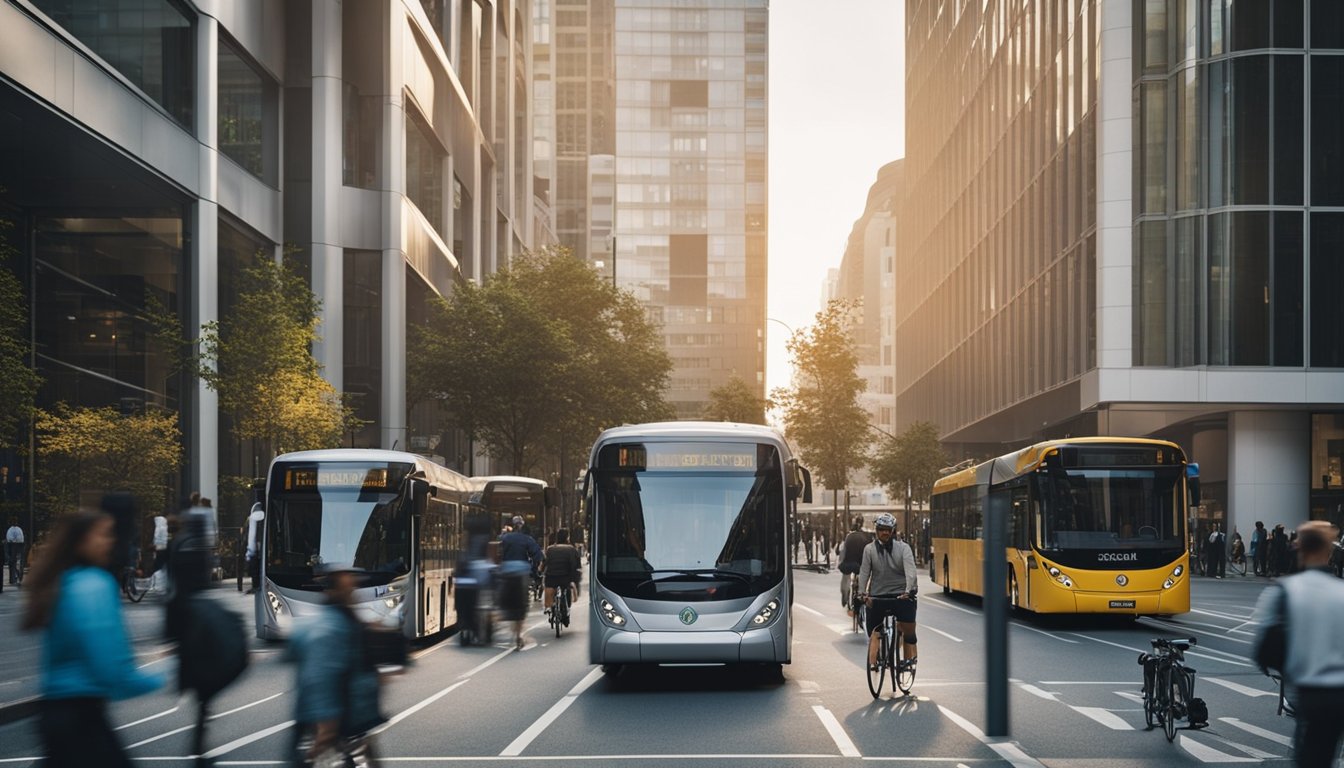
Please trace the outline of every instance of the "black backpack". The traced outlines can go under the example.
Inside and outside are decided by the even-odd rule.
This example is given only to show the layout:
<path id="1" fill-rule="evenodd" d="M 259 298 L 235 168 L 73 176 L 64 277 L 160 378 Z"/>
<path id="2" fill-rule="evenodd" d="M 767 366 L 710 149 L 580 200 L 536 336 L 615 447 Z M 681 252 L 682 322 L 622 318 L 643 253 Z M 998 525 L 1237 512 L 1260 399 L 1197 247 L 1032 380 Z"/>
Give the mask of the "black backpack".
<path id="1" fill-rule="evenodd" d="M 218 602 L 204 596 L 192 596 L 187 607 L 188 620 L 180 645 L 180 683 L 182 688 L 196 691 L 200 699 L 209 700 L 239 677 L 247 665 L 249 660 L 244 622 L 240 615 L 221 606 Z"/>

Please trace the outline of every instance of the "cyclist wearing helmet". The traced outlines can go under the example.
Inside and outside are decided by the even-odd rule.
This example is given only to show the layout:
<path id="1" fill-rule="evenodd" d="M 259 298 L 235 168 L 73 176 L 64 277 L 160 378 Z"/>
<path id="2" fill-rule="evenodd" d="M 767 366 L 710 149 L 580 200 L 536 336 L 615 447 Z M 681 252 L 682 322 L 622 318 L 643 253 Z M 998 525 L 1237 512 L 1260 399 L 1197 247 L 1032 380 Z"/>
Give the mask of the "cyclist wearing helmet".
<path id="1" fill-rule="evenodd" d="M 842 605 L 852 612 L 851 599 L 849 593 L 850 576 L 859 572 L 862 563 L 864 550 L 873 539 L 872 535 L 862 530 L 863 520 L 862 516 L 857 516 L 852 520 L 851 531 L 846 537 L 842 545 L 839 567 L 841 574 L 841 593 Z"/>
<path id="2" fill-rule="evenodd" d="M 904 642 L 904 657 L 913 665 L 917 656 L 916 615 L 917 574 L 912 549 L 904 542 L 894 539 L 895 519 L 890 513 L 884 513 L 875 520 L 876 539 L 864 549 L 859 575 L 859 589 L 866 595 L 867 617 L 867 630 L 870 636 L 868 659 L 870 667 L 876 664 L 879 642 L 876 632 L 887 615 L 894 615 Z"/>

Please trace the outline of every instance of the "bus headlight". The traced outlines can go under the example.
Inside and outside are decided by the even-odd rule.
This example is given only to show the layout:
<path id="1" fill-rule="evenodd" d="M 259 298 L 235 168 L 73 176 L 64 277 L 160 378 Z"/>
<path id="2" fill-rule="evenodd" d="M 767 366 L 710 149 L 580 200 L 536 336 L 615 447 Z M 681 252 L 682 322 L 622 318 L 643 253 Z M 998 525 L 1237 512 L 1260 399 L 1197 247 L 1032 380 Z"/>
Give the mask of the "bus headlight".
<path id="1" fill-rule="evenodd" d="M 266 595 L 273 615 L 278 617 L 283 615 L 285 606 L 283 601 L 273 590 L 267 590 Z"/>
<path id="2" fill-rule="evenodd" d="M 1177 583 L 1184 572 L 1184 568 L 1183 565 L 1177 565 L 1172 572 L 1163 583 L 1163 588 L 1168 589 L 1172 588 Z"/>
<path id="3" fill-rule="evenodd" d="M 626 624 L 626 620 L 610 601 L 604 598 L 600 601 L 599 605 L 600 613 L 607 623 L 617 628 L 621 628 Z"/>
<path id="4" fill-rule="evenodd" d="M 752 620 L 752 625 L 761 626 L 770 623 L 779 607 L 779 600 L 776 598 L 769 601 L 757 614 Z"/>
<path id="5" fill-rule="evenodd" d="M 1049 566 L 1048 571 L 1051 577 L 1055 578 L 1059 583 L 1068 588 L 1073 588 L 1073 583 L 1072 579 L 1058 568 L 1054 566 Z"/>

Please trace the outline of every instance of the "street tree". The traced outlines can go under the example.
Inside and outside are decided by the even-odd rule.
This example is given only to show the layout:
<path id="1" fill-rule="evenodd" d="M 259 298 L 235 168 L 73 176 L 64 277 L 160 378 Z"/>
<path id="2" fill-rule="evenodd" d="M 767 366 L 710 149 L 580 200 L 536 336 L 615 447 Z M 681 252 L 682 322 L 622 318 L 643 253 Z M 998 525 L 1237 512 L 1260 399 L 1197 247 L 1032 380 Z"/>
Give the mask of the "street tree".
<path id="1" fill-rule="evenodd" d="M 798 445 L 803 461 L 819 478 L 825 487 L 837 492 L 848 487 L 851 473 L 866 463 L 866 447 L 868 443 L 868 415 L 859 403 L 858 397 L 866 388 L 866 382 L 858 374 L 858 356 L 851 331 L 857 304 L 844 300 L 832 300 L 817 314 L 815 323 L 794 333 L 787 343 L 795 373 L 793 387 L 775 389 L 772 399 L 780 405 L 787 435 Z M 838 499 L 832 504 L 838 509 Z"/>
<path id="2" fill-rule="evenodd" d="M 47 504 L 56 512 L 77 508 L 84 492 L 123 490 L 132 493 L 142 509 L 161 510 L 172 504 L 171 493 L 182 456 L 181 436 L 175 412 L 150 409 L 140 413 L 124 414 L 114 407 L 87 408 L 58 403 L 52 410 L 36 410 L 35 441 L 37 454 L 44 467 L 41 488 Z"/>
<path id="3" fill-rule="evenodd" d="M 727 383 L 710 391 L 709 402 L 704 411 L 703 417 L 707 420 L 756 424 L 766 424 L 765 413 L 770 406 L 770 401 L 760 397 L 739 377 L 734 374 Z"/>
<path id="4" fill-rule="evenodd" d="M 871 477 L 885 487 L 893 498 L 904 498 L 909 488 L 911 501 L 915 503 L 926 503 L 930 497 L 941 468 L 951 463 L 939 439 L 939 428 L 931 422 L 920 421 L 911 425 L 894 439 L 884 442 L 870 462 Z"/>
<path id="5" fill-rule="evenodd" d="M 584 451 L 602 426 L 670 416 L 663 397 L 671 367 L 659 334 L 634 296 L 616 290 L 589 267 L 558 247 L 522 255 L 477 286 L 468 283 L 458 287 L 451 297 L 437 301 L 426 326 L 413 329 L 408 364 L 409 400 L 437 399 L 450 424 L 466 432 L 512 472 L 537 476 L 552 468 L 568 478 L 568 466 Z"/>
<path id="6" fill-rule="evenodd" d="M 13 270 L 14 263 L 18 261 L 18 250 L 10 241 L 14 223 L 0 216 L 0 448 L 16 448 L 25 440 L 22 436 L 33 415 L 35 400 L 40 381 L 30 364 L 30 350 L 28 327 L 29 315 L 27 297 L 22 283 Z"/>

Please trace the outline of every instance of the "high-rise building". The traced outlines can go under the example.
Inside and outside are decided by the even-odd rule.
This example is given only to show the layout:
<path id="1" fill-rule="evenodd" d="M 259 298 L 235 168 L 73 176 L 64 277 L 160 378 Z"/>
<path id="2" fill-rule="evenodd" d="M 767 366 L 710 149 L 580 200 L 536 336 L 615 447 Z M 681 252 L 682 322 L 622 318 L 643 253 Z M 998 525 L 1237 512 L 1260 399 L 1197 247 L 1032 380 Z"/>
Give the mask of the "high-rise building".
<path id="1" fill-rule="evenodd" d="M 145 318 L 151 298 L 176 313 L 188 338 L 233 310 L 240 267 L 259 252 L 300 262 L 321 304 L 321 343 L 314 351 L 332 385 L 351 396 L 368 427 L 348 438 L 356 446 L 430 450 L 459 466 L 468 448 L 451 445 L 407 399 L 406 358 L 410 326 L 426 318 L 431 298 L 494 271 L 532 243 L 531 0 L 286 0 L 100 0 L 6 0 L 0 3 L 0 215 L 16 224 L 9 238 L 21 255 L 14 267 L 30 285 L 41 405 L 117 406 L 127 412 L 150 407 L 179 414 L 189 467 L 181 485 L 216 498 L 221 476 L 252 477 L 264 470 L 265 456 L 232 438 L 213 391 L 174 368 Z"/>
<path id="2" fill-rule="evenodd" d="M 700 417 L 711 390 L 736 376 L 764 396 L 764 326 L 766 322 L 767 0 L 615 0 L 616 143 L 613 276 L 621 288 L 635 292 L 664 327 L 667 349 L 674 363 L 668 396 L 680 418 Z"/>
<path id="3" fill-rule="evenodd" d="M 981 456 L 1042 438 L 1091 433 L 1175 438 L 1202 467 L 1205 502 L 1196 516 L 1201 534 L 1214 521 L 1247 535 L 1257 518 L 1269 523 L 1344 517 L 1344 304 L 1337 295 L 1344 282 L 1344 131 L 1344 5 L 1333 0 L 1208 0 L 1085 0 L 1068 2 L 947 4 L 931 0 L 907 2 L 907 191 L 901 208 L 897 300 L 897 422 L 932 418 L 947 440 Z"/>

